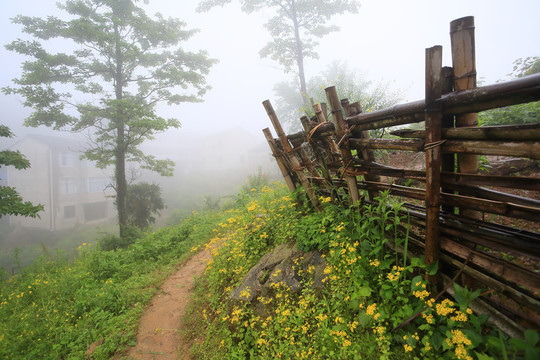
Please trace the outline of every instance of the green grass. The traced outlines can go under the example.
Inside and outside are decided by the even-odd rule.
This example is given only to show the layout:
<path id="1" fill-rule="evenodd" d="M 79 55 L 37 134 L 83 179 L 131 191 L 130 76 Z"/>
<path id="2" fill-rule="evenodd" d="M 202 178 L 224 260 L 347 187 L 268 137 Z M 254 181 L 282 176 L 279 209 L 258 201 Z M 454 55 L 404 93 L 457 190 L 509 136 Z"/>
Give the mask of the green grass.
<path id="1" fill-rule="evenodd" d="M 243 193 L 238 206 L 215 230 L 213 258 L 196 287 L 195 298 L 186 321 L 189 325 L 184 338 L 193 341 L 192 353 L 195 359 L 420 359 L 480 359 L 515 358 L 536 359 L 540 353 L 537 332 L 525 332 L 525 339 L 509 339 L 487 323 L 487 316 L 474 314 L 467 305 L 479 294 L 456 286 L 456 299 L 434 298 L 423 275 L 436 273 L 436 266 L 426 267 L 422 258 L 405 259 L 388 250 L 385 244 L 389 239 L 385 234 L 392 234 L 394 242 L 407 248 L 407 235 L 397 232 L 399 204 L 386 194 L 382 194 L 378 205 L 365 205 L 360 208 L 335 203 L 329 198 L 319 198 L 325 209 L 317 214 L 307 207 L 297 207 L 297 202 L 306 199 L 300 192 L 296 202 L 286 190 L 266 187 L 257 192 Z M 301 250 L 320 249 L 328 261 L 323 291 L 314 291 L 310 285 L 314 275 L 309 268 L 301 274 L 304 286 L 300 292 L 294 293 L 283 284 L 275 285 L 270 296 L 258 296 L 252 303 L 228 300 L 229 293 L 240 283 L 247 272 L 261 257 L 278 245 L 294 241 Z"/>
<path id="2" fill-rule="evenodd" d="M 93 359 L 108 359 L 133 345 L 140 315 L 159 286 L 189 254 L 204 246 L 212 250 L 212 259 L 196 286 L 187 319 L 186 339 L 193 341 L 192 352 L 196 359 L 461 359 L 538 359 L 540 352 L 538 332 L 527 331 L 522 339 L 510 339 L 488 324 L 486 316 L 473 313 L 467 306 L 479 293 L 455 286 L 455 299 L 433 297 L 423 275 L 437 272 L 437 267 L 426 267 L 422 258 L 405 259 L 388 250 L 385 242 L 390 241 L 407 248 L 407 235 L 396 231 L 401 219 L 397 218 L 401 205 L 383 192 L 378 205 L 349 207 L 329 198 L 319 198 L 324 210 L 318 213 L 311 210 L 303 192 L 290 194 L 283 185 L 274 185 L 242 192 L 236 197 L 235 206 L 226 211 L 195 214 L 176 226 L 171 226 L 146 235 L 127 248 L 116 251 L 102 251 L 97 244 L 81 242 L 77 249 L 78 255 L 73 261 L 59 255 L 53 258 L 43 257 L 21 273 L 0 283 L 0 359 L 84 359 L 91 344 L 103 341 L 92 354 Z M 303 269 L 300 275 L 304 287 L 294 294 L 283 284 L 276 284 L 270 294 L 258 297 L 251 303 L 229 300 L 228 296 L 258 260 L 278 245 L 293 242 L 304 251 L 319 249 L 327 260 L 323 290 L 316 290 L 309 286 L 313 279 L 312 269 Z"/>
<path id="3" fill-rule="evenodd" d="M 192 216 L 179 225 L 166 228 L 146 235 L 128 248 L 116 251 L 100 251 L 99 245 L 84 242 L 76 249 L 80 254 L 71 262 L 61 255 L 51 258 L 42 257 L 20 274 L 0 282 L 0 359 L 86 359 L 85 354 L 91 344 L 103 339 L 103 344 L 97 347 L 92 356 L 96 359 L 108 359 L 114 354 L 129 345 L 133 345 L 139 319 L 145 307 L 161 283 L 175 268 L 178 263 L 190 255 L 192 248 L 208 241 L 212 229 L 219 219 L 219 213 Z"/>

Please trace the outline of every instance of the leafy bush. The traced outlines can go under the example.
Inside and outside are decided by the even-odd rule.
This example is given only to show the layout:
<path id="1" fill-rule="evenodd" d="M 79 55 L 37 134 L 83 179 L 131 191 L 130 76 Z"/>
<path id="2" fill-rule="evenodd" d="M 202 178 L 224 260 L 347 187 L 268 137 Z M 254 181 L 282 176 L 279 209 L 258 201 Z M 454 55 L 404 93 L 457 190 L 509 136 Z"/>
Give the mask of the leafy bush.
<path id="1" fill-rule="evenodd" d="M 135 184 L 129 184 L 127 191 L 127 196 L 126 200 L 128 205 L 127 207 L 128 219 L 129 224 L 143 230 L 148 228 L 155 223 L 156 217 L 165 207 L 164 201 L 161 195 L 161 189 L 159 185 L 143 182 Z"/>

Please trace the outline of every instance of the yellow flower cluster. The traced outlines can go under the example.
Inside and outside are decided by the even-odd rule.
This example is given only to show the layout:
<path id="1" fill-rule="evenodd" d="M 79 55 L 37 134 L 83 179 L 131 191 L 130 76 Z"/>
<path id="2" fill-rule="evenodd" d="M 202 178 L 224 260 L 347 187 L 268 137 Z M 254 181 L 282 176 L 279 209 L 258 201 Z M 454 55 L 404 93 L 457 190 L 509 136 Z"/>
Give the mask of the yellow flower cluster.
<path id="1" fill-rule="evenodd" d="M 438 315 L 445 316 L 454 312 L 455 309 L 453 308 L 454 304 L 451 300 L 447 299 L 444 299 L 441 303 L 437 304 L 436 305 L 436 311 Z"/>
<path id="2" fill-rule="evenodd" d="M 380 316 L 380 313 L 375 313 L 375 312 L 377 308 L 376 303 L 372 303 L 374 304 L 369 305 L 366 310 L 366 315 L 373 316 L 376 321 Z"/>
<path id="3" fill-rule="evenodd" d="M 451 348 L 455 346 L 455 354 L 458 359 L 468 360 L 472 360 L 472 357 L 468 355 L 467 351 L 464 347 L 471 345 L 471 341 L 458 329 L 451 330 L 452 336 L 446 339 L 447 345 Z"/>
<path id="4" fill-rule="evenodd" d="M 319 197 L 319 200 L 322 204 L 330 202 L 332 200 L 331 197 L 321 197 L 323 196 Z"/>
<path id="5" fill-rule="evenodd" d="M 466 322 L 468 321 L 468 317 L 467 314 L 460 312 L 462 311 L 457 310 L 455 314 L 455 316 L 451 317 L 451 320 L 458 322 Z"/>

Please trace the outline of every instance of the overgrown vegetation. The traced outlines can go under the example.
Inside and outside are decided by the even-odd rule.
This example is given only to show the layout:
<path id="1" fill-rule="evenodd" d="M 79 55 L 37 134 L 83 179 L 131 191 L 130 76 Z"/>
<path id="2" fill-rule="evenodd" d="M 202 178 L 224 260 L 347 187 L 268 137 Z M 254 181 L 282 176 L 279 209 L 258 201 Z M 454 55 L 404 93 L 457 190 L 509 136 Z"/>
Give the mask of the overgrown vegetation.
<path id="1" fill-rule="evenodd" d="M 98 244 L 81 243 L 78 258 L 70 262 L 61 256 L 41 259 L 18 275 L 0 282 L 0 359 L 40 359 L 44 353 L 51 358 L 86 358 L 91 345 L 101 343 L 90 356 L 96 359 L 107 359 L 134 343 L 138 319 L 160 283 L 181 259 L 205 246 L 212 250 L 212 259 L 197 285 L 187 322 L 189 331 L 185 336 L 198 339 L 191 349 L 196 359 L 285 359 L 298 358 L 321 359 L 538 359 L 540 352 L 538 332 L 527 331 L 522 339 L 511 339 L 487 323 L 487 317 L 473 312 L 468 305 L 480 294 L 455 285 L 455 299 L 439 297 L 429 292 L 423 275 L 436 273 L 436 266 L 426 267 L 422 258 L 403 258 L 385 246 L 388 241 L 407 249 L 407 235 L 398 231 L 400 204 L 383 192 L 377 204 L 364 204 L 350 207 L 321 196 L 322 212 L 313 212 L 302 191 L 291 195 L 283 185 L 276 184 L 239 193 L 234 208 L 191 215 L 180 224 L 145 234 L 125 248 L 117 247 L 117 251 L 106 251 Z M 258 260 L 278 245 L 295 241 L 299 249 L 308 250 L 318 249 L 326 260 L 322 288 L 313 288 L 314 269 L 308 268 L 299 272 L 303 287 L 295 293 L 282 283 L 275 283 L 270 293 L 248 302 L 229 299 L 229 295 Z"/>
<path id="2" fill-rule="evenodd" d="M 188 256 L 191 248 L 208 241 L 212 229 L 219 221 L 219 213 L 192 215 L 179 225 L 167 227 L 153 233 L 146 233 L 127 248 L 114 251 L 104 251 L 99 244 L 81 243 L 78 257 L 72 262 L 60 255 L 49 258 L 42 257 L 19 275 L 0 281 L 0 358 L 5 359 L 84 359 L 91 344 L 102 341 L 91 356 L 95 359 L 108 359 L 114 354 L 129 345 L 133 345 L 139 317 L 159 285 L 174 269 L 178 262 Z"/>
<path id="3" fill-rule="evenodd" d="M 509 339 L 497 329 L 488 325 L 486 316 L 473 313 L 468 304 L 479 294 L 455 285 L 456 299 L 442 298 L 430 293 L 423 275 L 436 273 L 436 267 L 426 268 L 423 258 L 400 258 L 384 246 L 390 234 L 396 244 L 407 248 L 407 236 L 397 232 L 399 205 L 386 194 L 382 194 L 378 205 L 366 205 L 350 208 L 333 205 L 330 198 L 320 198 L 325 210 L 315 214 L 305 207 L 297 208 L 297 202 L 282 188 L 264 187 L 260 192 L 245 194 L 236 209 L 228 211 L 228 218 L 214 230 L 214 236 L 208 247 L 212 249 L 213 259 L 197 287 L 195 300 L 188 321 L 193 332 L 185 335 L 199 338 L 193 348 L 194 358 L 209 359 L 287 359 L 298 358 L 321 359 L 483 359 L 510 358 L 536 359 L 540 354 L 537 332 L 525 332 L 525 339 Z M 311 268 L 302 274 L 303 289 L 294 293 L 282 283 L 275 284 L 272 296 L 259 296 L 252 302 L 232 301 L 229 296 L 251 267 L 265 254 L 278 245 L 295 240 L 300 249 L 322 249 L 328 263 L 324 271 L 324 290 L 316 291 L 311 285 L 314 275 Z M 205 341 L 200 341 L 203 332 Z"/>

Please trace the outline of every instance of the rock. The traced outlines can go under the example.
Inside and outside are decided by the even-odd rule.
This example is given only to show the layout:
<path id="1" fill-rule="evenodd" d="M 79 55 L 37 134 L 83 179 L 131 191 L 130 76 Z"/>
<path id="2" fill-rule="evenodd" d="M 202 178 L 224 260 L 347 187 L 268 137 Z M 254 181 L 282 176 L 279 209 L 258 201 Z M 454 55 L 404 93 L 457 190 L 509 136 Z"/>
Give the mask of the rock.
<path id="1" fill-rule="evenodd" d="M 244 278 L 239 286 L 234 289 L 229 296 L 230 299 L 239 300 L 249 302 L 253 301 L 259 294 L 265 296 L 273 291 L 272 284 L 281 284 L 288 287 L 292 293 L 302 290 L 302 278 L 308 278 L 312 279 L 312 287 L 316 289 L 321 289 L 324 285 L 323 280 L 325 277 L 324 270 L 327 265 L 327 262 L 318 251 L 311 251 L 307 253 L 297 250 L 295 244 L 284 244 L 278 246 L 271 252 L 262 257 L 260 261 L 253 267 L 249 271 Z"/>
<path id="2" fill-rule="evenodd" d="M 492 167 L 489 170 L 489 174 L 492 175 L 504 176 L 531 168 L 533 169 L 539 166 L 536 160 L 528 159 L 514 158 L 516 159 L 504 159 L 491 161 L 489 165 Z"/>

